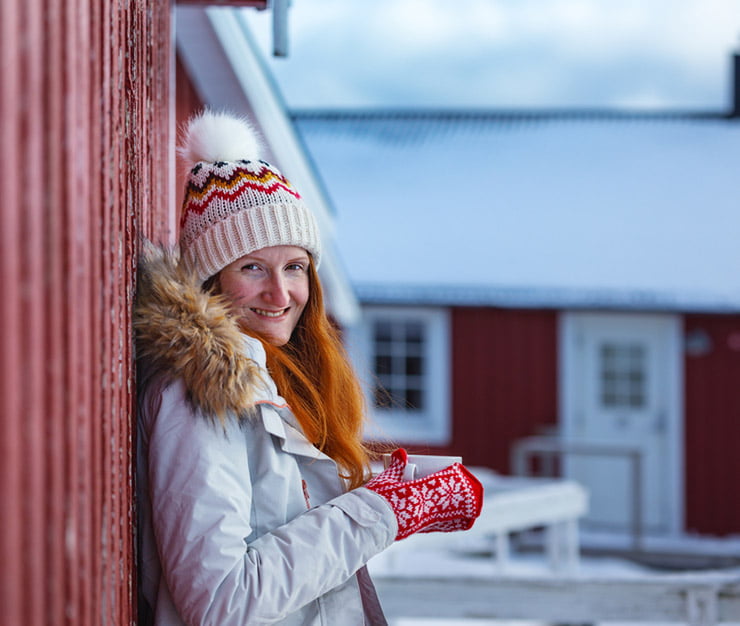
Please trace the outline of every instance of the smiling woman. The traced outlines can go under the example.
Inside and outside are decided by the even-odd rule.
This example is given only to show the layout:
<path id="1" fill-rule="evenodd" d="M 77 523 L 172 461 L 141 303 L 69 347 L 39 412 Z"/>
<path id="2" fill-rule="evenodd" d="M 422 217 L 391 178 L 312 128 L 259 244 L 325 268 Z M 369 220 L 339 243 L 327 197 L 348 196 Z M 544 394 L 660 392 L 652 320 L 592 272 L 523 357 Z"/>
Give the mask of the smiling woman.
<path id="1" fill-rule="evenodd" d="M 137 335 L 138 403 L 137 466 L 140 532 L 141 623 L 176 626 L 187 623 L 379 626 L 386 623 L 364 564 L 395 541 L 415 532 L 467 530 L 481 513 L 482 493 L 478 481 L 459 463 L 410 484 L 400 481 L 408 459 L 401 449 L 389 469 L 368 482 L 370 456 L 362 441 L 364 415 L 363 396 L 336 331 L 326 316 L 317 268 L 321 260 L 321 241 L 313 214 L 280 170 L 257 157 L 253 131 L 240 119 L 208 112 L 190 121 L 183 154 L 190 162 L 181 224 L 180 257 L 151 248 L 141 261 L 134 323 Z"/>

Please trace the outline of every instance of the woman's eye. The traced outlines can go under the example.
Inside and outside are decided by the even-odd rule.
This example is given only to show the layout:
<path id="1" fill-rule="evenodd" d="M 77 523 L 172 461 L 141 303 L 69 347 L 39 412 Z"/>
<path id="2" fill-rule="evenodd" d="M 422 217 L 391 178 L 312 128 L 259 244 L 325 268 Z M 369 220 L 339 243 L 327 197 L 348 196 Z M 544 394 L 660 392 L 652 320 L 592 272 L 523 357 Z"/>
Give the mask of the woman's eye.
<path id="1" fill-rule="evenodd" d="M 295 271 L 299 271 L 303 270 L 303 265 L 299 263 L 292 263 L 287 266 L 287 269 L 290 270 Z"/>
<path id="2" fill-rule="evenodd" d="M 250 263 L 243 265 L 241 268 L 242 271 L 254 271 L 259 269 L 258 265 L 254 263 Z"/>

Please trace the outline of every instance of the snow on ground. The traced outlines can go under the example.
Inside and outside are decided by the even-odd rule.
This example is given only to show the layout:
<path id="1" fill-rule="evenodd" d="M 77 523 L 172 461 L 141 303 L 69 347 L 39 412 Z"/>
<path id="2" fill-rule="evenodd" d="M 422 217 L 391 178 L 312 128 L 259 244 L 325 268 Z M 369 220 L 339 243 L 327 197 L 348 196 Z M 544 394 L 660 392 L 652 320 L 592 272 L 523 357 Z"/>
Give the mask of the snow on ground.
<path id="1" fill-rule="evenodd" d="M 438 618 L 440 619 L 422 618 L 397 618 L 389 621 L 389 626 L 551 626 L 549 623 L 540 621 L 522 620 L 497 620 L 468 618 L 454 619 Z M 652 622 L 639 625 L 633 622 L 600 622 L 592 626 L 679 626 L 677 625 L 686 626 L 685 624 L 673 622 Z"/>
<path id="2" fill-rule="evenodd" d="M 437 619 L 427 618 L 399 618 L 389 620 L 389 626 L 552 626 L 550 623 L 541 621 L 521 620 L 499 620 L 467 618 L 453 619 L 441 618 Z M 680 626 L 687 626 L 683 623 L 673 622 L 651 622 L 643 624 L 622 622 L 598 622 L 595 626 Z"/>
<path id="3" fill-rule="evenodd" d="M 502 513 L 497 509 L 484 507 L 480 522 L 468 532 L 416 534 L 392 545 L 368 563 L 372 578 L 388 591 L 395 583 L 413 590 L 413 601 L 398 615 L 413 614 L 421 593 L 421 612 L 437 616 L 437 611 L 428 609 L 446 600 L 439 597 L 440 586 L 433 580 L 491 580 L 491 585 L 513 583 L 518 595 L 525 589 L 535 590 L 547 580 L 582 586 L 586 593 L 594 593 L 592 582 L 610 589 L 622 582 L 627 589 L 661 578 L 663 574 L 678 574 L 684 584 L 684 573 L 694 580 L 698 575 L 702 585 L 740 575 L 737 565 L 740 554 L 740 537 L 722 539 L 688 536 L 661 538 L 643 536 L 643 546 L 664 565 L 682 563 L 683 571 L 652 568 L 624 558 L 632 546 L 630 534 L 597 536 L 580 530 L 580 546 L 602 547 L 601 557 L 595 552 L 582 550 L 575 565 L 567 558 L 550 563 L 543 548 L 543 527 L 552 522 L 552 502 L 531 497 L 522 502 L 508 501 L 507 507 L 541 508 L 540 513 L 528 519 L 527 525 L 511 525 L 508 558 L 497 562 L 495 550 L 497 544 L 493 528 L 485 517 Z M 394 617 L 390 626 L 494 626 L 546 626 L 546 622 L 538 620 L 512 620 Z M 507 478 L 481 468 L 474 468 L 477 476 L 486 486 L 490 504 L 492 495 L 506 496 Z M 445 614 L 454 615 L 475 612 L 475 608 L 460 605 Z M 539 604 L 539 611 L 515 612 L 515 616 L 542 617 L 543 605 Z M 543 485 L 533 480 L 527 489 L 542 494 Z M 732 562 L 735 569 L 711 572 L 701 568 L 729 567 Z M 594 595 L 579 597 L 585 604 L 594 601 Z M 622 626 L 614 622 L 595 622 L 599 626 Z M 429 578 L 430 586 L 415 584 Z M 474 603 L 480 596 L 469 596 L 467 600 Z M 390 591 L 389 602 L 399 602 Z M 713 565 L 694 565 L 705 560 Z M 486 609 L 478 615 L 492 614 Z M 602 614 L 600 609 L 593 608 L 597 615 Z M 555 609 L 559 600 L 552 598 Z M 517 482 L 519 490 L 526 488 Z M 738 559 L 726 558 L 737 554 Z M 728 565 L 715 565 L 726 561 Z"/>
<path id="4" fill-rule="evenodd" d="M 551 576 L 557 578 L 559 574 L 550 570 L 545 557 L 540 551 L 512 552 L 504 572 L 497 570 L 493 556 L 480 550 L 481 546 L 478 540 L 465 542 L 465 533 L 416 535 L 395 544 L 369 562 L 368 567 L 373 578 L 398 577 L 424 578 L 429 577 L 506 577 L 536 580 Z M 640 565 L 623 558 L 608 556 L 582 556 L 577 571 L 567 573 L 568 579 L 599 580 L 632 580 L 661 573 L 661 571 Z M 413 618 L 406 617 L 389 620 L 390 626 L 550 626 L 547 622 L 536 620 L 504 620 L 461 618 Z M 712 541 L 692 541 L 689 537 L 688 544 L 698 551 L 714 543 L 718 550 L 722 545 L 734 547 L 734 542 Z M 593 626 L 628 626 L 621 622 L 598 622 Z M 642 626 L 677 626 L 670 622 L 651 622 Z M 413 543 L 418 536 L 420 541 Z"/>
<path id="5" fill-rule="evenodd" d="M 496 572 L 492 560 L 486 557 L 436 549 L 393 551 L 395 545 L 373 559 L 367 564 L 374 579 L 389 575 L 398 576 L 420 577 L 440 575 L 455 576 L 464 574 L 468 576 L 491 576 Z M 607 557 L 582 557 L 576 576 L 590 579 L 611 578 L 622 579 L 640 577 L 655 571 L 620 558 Z M 461 618 L 450 619 L 410 618 L 406 617 L 389 620 L 389 626 L 550 626 L 547 622 L 532 620 L 504 620 Z M 525 555 L 513 553 L 505 575 L 510 577 L 535 578 L 554 574 L 548 570 L 547 564 L 542 554 L 530 553 Z M 651 622 L 648 626 L 676 626 L 676 624 Z M 604 622 L 593 626 L 627 626 L 621 624 Z"/>

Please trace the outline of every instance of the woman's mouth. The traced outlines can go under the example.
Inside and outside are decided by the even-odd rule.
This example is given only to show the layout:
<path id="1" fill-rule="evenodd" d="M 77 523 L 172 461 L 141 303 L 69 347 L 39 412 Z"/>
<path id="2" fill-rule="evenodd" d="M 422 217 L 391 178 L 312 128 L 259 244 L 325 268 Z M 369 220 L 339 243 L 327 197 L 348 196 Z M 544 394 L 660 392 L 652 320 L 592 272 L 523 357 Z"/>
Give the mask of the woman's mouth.
<path id="1" fill-rule="evenodd" d="M 278 311 L 271 311 L 255 308 L 249 309 L 257 315 L 272 318 L 276 318 L 281 316 L 286 313 L 288 309 L 282 309 Z"/>

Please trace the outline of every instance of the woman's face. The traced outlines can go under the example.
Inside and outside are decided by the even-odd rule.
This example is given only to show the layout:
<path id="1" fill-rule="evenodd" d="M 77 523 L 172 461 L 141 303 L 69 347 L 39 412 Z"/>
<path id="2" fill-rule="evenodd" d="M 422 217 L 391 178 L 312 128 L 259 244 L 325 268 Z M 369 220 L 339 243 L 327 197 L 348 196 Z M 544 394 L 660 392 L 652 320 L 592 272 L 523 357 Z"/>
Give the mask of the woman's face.
<path id="1" fill-rule="evenodd" d="M 231 302 L 235 310 L 246 327 L 266 337 L 271 344 L 281 346 L 288 342 L 298 322 L 307 302 L 309 294 L 309 284 L 308 271 L 310 256 L 304 249 L 293 246 L 275 246 L 261 249 L 242 257 L 224 268 L 219 274 L 220 290 Z"/>

